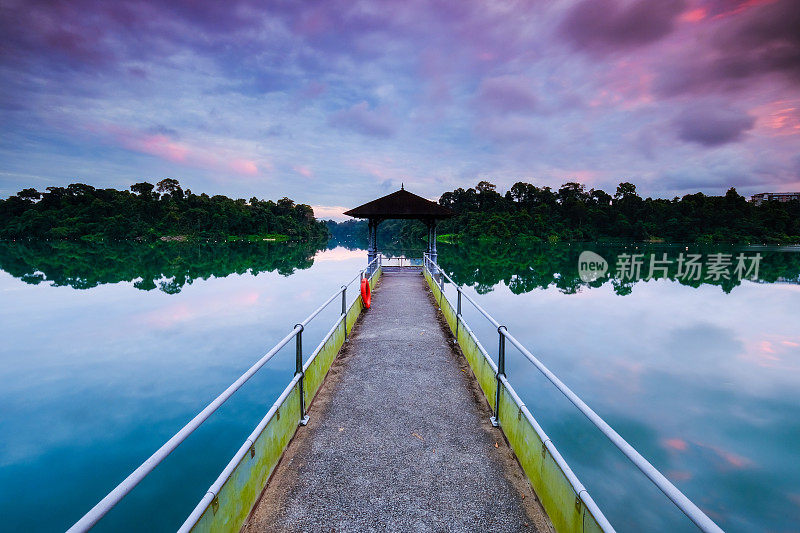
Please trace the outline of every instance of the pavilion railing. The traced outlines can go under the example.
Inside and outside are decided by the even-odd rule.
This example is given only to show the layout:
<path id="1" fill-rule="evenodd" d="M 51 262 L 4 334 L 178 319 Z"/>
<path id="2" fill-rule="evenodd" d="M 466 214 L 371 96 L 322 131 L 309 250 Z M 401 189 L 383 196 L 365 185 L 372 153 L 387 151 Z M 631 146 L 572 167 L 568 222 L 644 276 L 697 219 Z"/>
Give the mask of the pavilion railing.
<path id="1" fill-rule="evenodd" d="M 404 254 L 399 254 L 401 255 L 385 256 L 382 260 L 382 266 L 387 267 L 414 267 L 421 268 L 423 264 L 423 260 L 419 257 L 407 256 Z"/>

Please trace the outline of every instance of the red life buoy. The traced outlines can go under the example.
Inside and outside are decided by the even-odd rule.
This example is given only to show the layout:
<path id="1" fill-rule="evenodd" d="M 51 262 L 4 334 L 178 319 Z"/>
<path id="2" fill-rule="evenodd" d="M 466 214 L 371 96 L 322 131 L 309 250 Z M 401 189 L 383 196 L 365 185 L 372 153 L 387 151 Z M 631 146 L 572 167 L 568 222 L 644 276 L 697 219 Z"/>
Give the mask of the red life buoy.
<path id="1" fill-rule="evenodd" d="M 370 308 L 371 300 L 371 290 L 369 282 L 367 278 L 363 278 L 361 281 L 361 297 L 365 308 L 368 309 Z"/>

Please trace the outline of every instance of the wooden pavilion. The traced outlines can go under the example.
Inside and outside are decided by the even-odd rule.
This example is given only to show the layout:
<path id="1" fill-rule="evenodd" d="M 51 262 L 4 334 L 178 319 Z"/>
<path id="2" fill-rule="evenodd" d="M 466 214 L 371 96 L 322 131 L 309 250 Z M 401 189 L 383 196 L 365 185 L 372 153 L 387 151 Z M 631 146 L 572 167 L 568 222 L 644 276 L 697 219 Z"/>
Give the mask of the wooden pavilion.
<path id="1" fill-rule="evenodd" d="M 437 253 L 436 246 L 436 221 L 454 216 L 455 212 L 450 209 L 405 190 L 402 186 L 400 190 L 347 211 L 343 214 L 356 218 L 367 219 L 369 231 L 368 246 L 368 260 L 370 264 L 377 255 L 377 226 L 385 219 L 419 219 L 428 227 L 428 243 L 427 252 L 435 262 Z"/>

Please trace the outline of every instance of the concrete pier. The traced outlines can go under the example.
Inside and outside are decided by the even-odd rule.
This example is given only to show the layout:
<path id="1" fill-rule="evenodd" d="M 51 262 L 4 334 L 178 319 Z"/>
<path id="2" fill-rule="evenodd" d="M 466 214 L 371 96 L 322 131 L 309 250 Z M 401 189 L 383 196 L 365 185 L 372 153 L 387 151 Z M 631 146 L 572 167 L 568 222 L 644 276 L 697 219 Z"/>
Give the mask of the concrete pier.
<path id="1" fill-rule="evenodd" d="M 551 525 L 500 430 L 489 424 L 490 410 L 465 361 L 454 348 L 451 335 L 440 325 L 440 317 L 420 272 L 386 272 L 373 295 L 371 309 L 361 318 L 345 348 L 334 363 L 324 385 L 311 406 L 309 425 L 298 430 L 245 526 L 243 531 L 552 531 Z"/>

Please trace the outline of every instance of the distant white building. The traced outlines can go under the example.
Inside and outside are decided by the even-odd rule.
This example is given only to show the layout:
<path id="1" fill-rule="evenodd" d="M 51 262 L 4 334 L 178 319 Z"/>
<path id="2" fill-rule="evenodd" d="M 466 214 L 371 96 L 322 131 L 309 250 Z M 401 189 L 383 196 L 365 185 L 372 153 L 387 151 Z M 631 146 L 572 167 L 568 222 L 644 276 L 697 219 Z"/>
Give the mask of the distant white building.
<path id="1" fill-rule="evenodd" d="M 766 201 L 773 201 L 786 202 L 794 200 L 800 200 L 800 192 L 786 192 L 772 193 L 769 192 L 752 195 L 750 201 L 756 205 L 760 205 Z"/>

